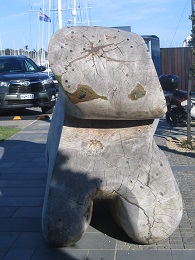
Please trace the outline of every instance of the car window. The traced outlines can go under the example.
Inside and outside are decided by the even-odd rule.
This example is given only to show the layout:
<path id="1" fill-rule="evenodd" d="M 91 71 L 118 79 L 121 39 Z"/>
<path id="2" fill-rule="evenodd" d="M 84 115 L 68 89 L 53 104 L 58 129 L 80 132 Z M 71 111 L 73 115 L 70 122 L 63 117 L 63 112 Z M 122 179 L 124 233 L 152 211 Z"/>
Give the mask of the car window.
<path id="1" fill-rule="evenodd" d="M 38 67 L 34 62 L 27 58 L 26 59 L 16 58 L 3 58 L 5 59 L 0 58 L 0 73 L 13 73 L 30 72 L 35 72 L 39 71 Z"/>
<path id="2" fill-rule="evenodd" d="M 36 65 L 35 67 L 35 63 L 34 65 L 30 60 L 25 60 L 25 67 L 27 72 L 35 72 L 36 71 L 37 72 L 38 71 Z"/>
<path id="3" fill-rule="evenodd" d="M 21 65 L 20 64 L 17 60 L 13 60 L 9 59 L 11 60 L 5 60 L 1 61 L 1 63 L 0 68 L 1 72 L 8 72 L 17 71 L 21 71 L 22 69 Z"/>

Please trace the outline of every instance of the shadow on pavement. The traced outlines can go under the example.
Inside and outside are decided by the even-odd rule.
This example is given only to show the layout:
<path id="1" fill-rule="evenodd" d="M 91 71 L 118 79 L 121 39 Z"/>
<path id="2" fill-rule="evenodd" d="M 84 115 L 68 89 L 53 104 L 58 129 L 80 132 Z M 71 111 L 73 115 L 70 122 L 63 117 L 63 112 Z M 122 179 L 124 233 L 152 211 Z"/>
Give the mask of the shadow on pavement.
<path id="1" fill-rule="evenodd" d="M 44 160 L 45 152 L 45 144 L 30 142 L 31 141 L 15 140 L 7 140 L 0 143 L 0 199 L 6 200 L 7 196 L 12 196 L 5 193 L 7 187 L 12 187 L 13 195 L 20 190 L 20 196 L 26 197 L 33 196 L 25 193 L 21 194 L 23 189 L 26 188 L 30 190 L 42 187 L 45 188 L 47 168 L 40 168 L 39 164 L 42 165 Z M 0 233 L 3 232 L 5 234 L 12 232 L 17 232 L 21 234 L 26 232 L 40 234 L 38 239 L 30 237 L 22 241 L 21 236 L 15 242 L 14 248 L 10 243 L 10 247 L 6 254 L 7 257 L 12 254 L 15 248 L 21 248 L 22 245 L 33 249 L 33 253 L 30 259 L 41 259 L 54 260 L 60 259 L 74 260 L 87 259 L 89 252 L 86 244 L 84 248 L 68 247 L 56 248 L 49 245 L 41 234 L 42 234 L 41 225 L 41 216 L 35 218 L 31 217 L 25 219 L 25 222 L 22 227 L 17 224 L 20 219 L 24 219 L 22 216 L 17 218 L 14 225 L 12 216 L 13 214 L 12 210 L 19 207 L 16 200 L 16 204 L 12 203 L 12 208 L 6 204 L 4 212 L 2 212 L 0 219 Z M 90 225 L 105 234 L 119 240 L 130 243 L 134 243 L 117 224 L 114 220 L 109 210 L 106 199 L 102 201 L 95 201 L 93 211 L 92 219 Z M 3 225 L 6 218 L 7 226 Z M 2 242 L 0 240 L 0 252 L 1 250 Z M 37 197 L 35 193 L 33 197 Z M 79 177 L 82 174 L 78 173 Z M 13 223 L 12 226 L 8 223 Z M 31 209 L 33 212 L 33 207 Z"/>
<path id="2" fill-rule="evenodd" d="M 169 148 L 166 146 L 166 142 L 167 138 L 171 138 L 173 140 L 180 140 L 183 138 L 187 138 L 187 127 L 170 127 L 164 118 L 160 120 L 154 136 L 161 138 L 164 140 L 162 144 L 158 144 L 158 147 L 165 152 L 168 152 L 177 155 L 181 155 L 193 158 L 195 158 L 195 151 L 189 152 L 191 151 L 185 152 L 184 152 Z M 195 127 L 191 127 L 191 135 L 195 137 Z"/>
<path id="3" fill-rule="evenodd" d="M 24 116 L 29 115 L 27 116 L 32 115 L 41 115 L 42 113 L 40 109 L 28 109 L 23 108 L 19 109 L 8 109 L 0 110 L 0 116 Z"/>
<path id="4" fill-rule="evenodd" d="M 181 152 L 174 149 L 171 149 L 166 146 L 160 145 L 157 146 L 162 150 L 162 151 L 176 154 L 177 155 L 181 155 L 193 158 L 195 158 L 195 152 Z"/>
<path id="5" fill-rule="evenodd" d="M 187 128 L 186 126 L 180 127 L 172 127 L 169 125 L 168 124 L 164 118 L 162 119 L 160 119 L 158 126 L 155 133 L 155 137 L 156 136 L 163 138 L 161 137 L 172 137 L 179 138 L 183 137 L 183 138 L 187 137 Z M 194 135 L 195 133 L 195 127 L 191 127 L 191 134 Z"/>
<path id="6" fill-rule="evenodd" d="M 96 200 L 94 201 L 92 219 L 90 225 L 101 232 L 111 237 L 121 241 L 133 244 L 136 244 L 135 241 L 131 240 L 127 235 L 122 228 L 121 229 L 115 221 L 109 209 L 109 205 L 108 200 Z"/>
<path id="7" fill-rule="evenodd" d="M 33 215 L 30 217 L 22 217 L 13 218 L 12 216 L 20 207 L 15 196 L 22 196 L 23 198 L 31 196 L 33 201 L 33 197 L 40 196 L 33 193 L 34 195 L 29 195 L 21 190 L 28 189 L 30 190 L 35 189 L 40 189 L 45 187 L 46 179 L 46 167 L 40 168 L 32 165 L 43 165 L 45 158 L 45 144 L 35 143 L 27 141 L 15 140 L 7 140 L 0 143 L 0 205 L 1 209 L 0 222 L 0 233 L 4 234 L 2 242 L 2 236 L 0 236 L 0 260 L 4 257 L 7 259 L 15 259 L 14 256 L 24 246 L 32 250 L 32 254 L 30 259 L 34 259 L 61 260 L 65 259 L 70 260 L 80 260 L 79 254 L 87 256 L 89 250 L 83 250 L 83 252 L 70 249 L 53 247 L 47 243 L 42 234 L 41 225 L 41 216 L 33 218 Z M 15 232 L 16 232 L 21 234 L 15 242 L 15 246 L 12 247 L 12 244 L 4 251 L 4 244 L 7 243 L 6 245 L 10 243 L 8 238 L 9 234 Z M 37 234 L 34 238 L 32 236 L 22 241 L 21 236 L 26 233 L 33 234 Z M 33 214 L 33 209 L 37 210 L 36 207 L 28 206 L 26 204 L 27 208 L 31 208 Z M 6 193 L 7 188 L 9 191 L 11 186 L 12 195 Z M 11 206 L 9 205 L 10 201 L 11 195 L 14 201 Z M 20 222 L 25 219 L 23 225 L 18 225 L 18 221 Z M 17 220 L 14 225 L 13 219 Z M 2 224 L 6 221 L 7 225 Z M 21 195 L 14 195 L 19 193 Z M 8 200 L 6 205 L 6 199 Z"/>

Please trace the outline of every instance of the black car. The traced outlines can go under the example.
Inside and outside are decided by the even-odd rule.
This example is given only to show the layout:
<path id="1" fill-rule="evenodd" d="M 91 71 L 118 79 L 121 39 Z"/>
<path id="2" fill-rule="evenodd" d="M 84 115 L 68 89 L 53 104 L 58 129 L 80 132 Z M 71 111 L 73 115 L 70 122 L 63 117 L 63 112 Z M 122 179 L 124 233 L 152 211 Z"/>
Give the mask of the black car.
<path id="1" fill-rule="evenodd" d="M 55 76 L 52 71 L 48 71 L 50 72 L 43 72 L 45 73 L 51 77 L 52 77 L 53 82 L 55 86 L 56 92 L 57 94 L 59 91 L 59 83 L 55 77 Z"/>
<path id="2" fill-rule="evenodd" d="M 41 66 L 37 66 L 34 61 L 29 58 L 25 56 L 0 56 L 0 109 L 17 108 L 21 108 L 40 107 L 43 113 L 52 113 L 55 104 L 56 98 L 56 89 L 52 77 L 44 73 L 41 72 L 45 70 L 45 67 Z"/>
<path id="3" fill-rule="evenodd" d="M 52 78 L 55 85 L 56 91 L 58 94 L 59 90 L 59 83 L 56 79 L 53 73 L 51 71 L 49 74 Z"/>

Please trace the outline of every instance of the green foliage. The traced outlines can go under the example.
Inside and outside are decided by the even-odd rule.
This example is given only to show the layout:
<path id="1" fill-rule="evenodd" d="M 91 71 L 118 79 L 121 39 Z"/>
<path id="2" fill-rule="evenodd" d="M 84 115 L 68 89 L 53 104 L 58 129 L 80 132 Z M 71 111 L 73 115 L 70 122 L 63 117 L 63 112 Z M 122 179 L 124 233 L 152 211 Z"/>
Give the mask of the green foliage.
<path id="1" fill-rule="evenodd" d="M 192 65 L 191 74 L 194 79 L 195 77 L 195 62 L 193 62 Z M 193 54 L 194 56 L 194 53 Z"/>
<path id="2" fill-rule="evenodd" d="M 195 150 L 194 141 L 192 140 L 189 141 L 185 139 L 184 138 L 181 142 L 180 146 L 183 148 L 186 148 L 191 150 Z"/>
<path id="3" fill-rule="evenodd" d="M 191 15 L 190 14 L 189 18 L 191 21 L 195 21 L 195 14 Z"/>
<path id="4" fill-rule="evenodd" d="M 190 36 L 191 36 L 191 40 L 188 41 L 189 46 L 193 47 L 192 48 L 192 54 L 195 55 L 195 14 L 193 14 L 189 16 L 189 18 L 192 22 L 192 28 Z M 195 77 L 195 61 L 192 65 L 192 76 Z"/>
<path id="5" fill-rule="evenodd" d="M 22 130 L 20 128 L 10 127 L 0 126 L 0 142 L 7 140 L 9 138 L 20 131 Z"/>
<path id="6" fill-rule="evenodd" d="M 193 50 L 192 48 L 192 53 L 195 54 L 195 14 L 191 15 L 190 14 L 189 18 L 192 22 L 192 28 L 190 36 L 191 36 L 191 40 L 189 41 L 188 42 L 189 45 L 192 46 Z"/>

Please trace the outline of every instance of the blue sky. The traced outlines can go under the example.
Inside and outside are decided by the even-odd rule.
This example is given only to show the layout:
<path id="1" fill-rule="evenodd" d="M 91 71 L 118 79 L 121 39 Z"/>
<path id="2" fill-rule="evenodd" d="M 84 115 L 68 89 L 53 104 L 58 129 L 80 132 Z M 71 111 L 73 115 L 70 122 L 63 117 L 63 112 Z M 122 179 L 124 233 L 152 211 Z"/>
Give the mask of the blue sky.
<path id="1" fill-rule="evenodd" d="M 191 13 L 191 0 L 120 0 L 116 1 L 112 0 L 77 0 L 77 6 L 83 7 L 85 3 L 89 3 L 92 8 L 89 13 L 89 17 L 92 25 L 109 27 L 122 26 L 131 26 L 131 31 L 140 35 L 157 35 L 160 39 L 160 45 L 162 48 L 175 47 L 182 47 L 182 42 L 191 32 L 191 22 L 188 17 Z M 58 20 L 56 11 L 49 12 L 48 10 L 49 0 L 44 0 L 45 14 L 51 16 L 50 30 L 47 22 L 40 22 L 38 19 L 38 11 L 42 8 L 43 0 L 0 0 L 0 49 L 10 48 L 15 49 L 24 48 L 24 45 L 28 45 L 29 50 L 42 48 L 42 35 L 44 35 L 44 48 L 47 49 L 48 41 L 52 35 L 58 28 Z M 65 11 L 63 11 L 63 26 L 66 26 L 68 20 L 72 20 L 72 16 Z M 73 0 L 62 0 L 62 8 L 72 7 Z M 51 0 L 51 8 L 56 9 L 58 0 Z M 84 11 L 82 11 L 82 18 L 84 22 Z M 78 12 L 78 20 L 80 20 Z"/>

